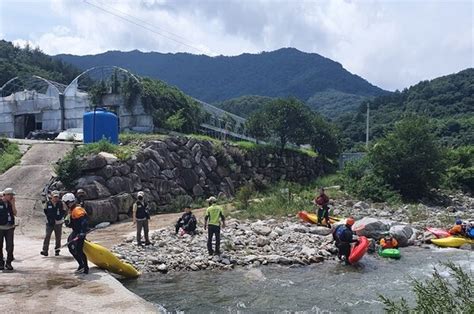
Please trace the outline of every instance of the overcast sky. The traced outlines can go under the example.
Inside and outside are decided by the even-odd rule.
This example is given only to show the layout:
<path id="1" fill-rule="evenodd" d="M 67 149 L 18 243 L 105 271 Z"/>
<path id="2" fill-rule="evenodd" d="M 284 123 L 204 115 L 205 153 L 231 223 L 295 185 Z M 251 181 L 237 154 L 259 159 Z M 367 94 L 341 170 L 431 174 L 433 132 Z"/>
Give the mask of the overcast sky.
<path id="1" fill-rule="evenodd" d="M 339 62 L 348 70 L 363 77 L 373 84 L 389 90 L 402 89 L 420 81 L 456 72 L 474 65 L 474 0 L 365 1 L 333 0 L 295 1 L 261 0 L 7 0 L 0 0 L 0 37 L 18 44 L 29 42 L 49 54 L 70 53 L 79 55 L 100 53 L 109 50 L 134 50 L 168 52 L 185 52 L 213 55 L 236 55 L 246 52 L 255 53 L 274 50 L 283 47 L 294 47 L 306 52 L 314 52 Z"/>

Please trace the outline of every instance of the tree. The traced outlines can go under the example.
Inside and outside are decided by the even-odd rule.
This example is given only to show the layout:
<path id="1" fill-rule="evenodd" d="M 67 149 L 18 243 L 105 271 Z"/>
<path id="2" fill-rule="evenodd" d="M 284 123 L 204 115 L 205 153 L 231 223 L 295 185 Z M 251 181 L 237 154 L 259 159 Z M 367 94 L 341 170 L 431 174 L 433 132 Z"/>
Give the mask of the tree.
<path id="1" fill-rule="evenodd" d="M 267 139 L 270 135 L 270 130 L 268 124 L 268 120 L 265 116 L 265 112 L 262 110 L 252 114 L 246 121 L 246 125 L 245 126 L 247 130 L 249 135 L 255 138 L 258 144 L 258 140 L 263 140 Z"/>
<path id="2" fill-rule="evenodd" d="M 309 142 L 315 151 L 317 151 L 319 155 L 321 155 L 327 158 L 334 159 L 339 156 L 341 147 L 337 131 L 335 127 L 331 124 L 325 121 L 321 116 L 317 114 L 313 114 L 311 119 L 312 123 L 312 128 L 311 133 L 309 136 Z"/>
<path id="3" fill-rule="evenodd" d="M 311 131 L 311 112 L 304 104 L 295 98 L 288 98 L 286 99 L 278 99 L 266 105 L 264 109 L 268 124 L 271 134 L 278 138 L 281 149 L 283 150 L 287 143 L 291 142 L 298 145 L 307 143 L 308 135 Z"/>
<path id="4" fill-rule="evenodd" d="M 393 190 L 398 191 L 404 197 L 408 199 L 416 199 L 427 194 L 431 188 L 437 187 L 444 172 L 443 155 L 441 150 L 432 134 L 430 126 L 427 119 L 422 117 L 411 116 L 399 122 L 395 126 L 395 130 L 377 143 L 374 146 L 369 152 L 369 160 L 373 166 L 374 174 L 381 177 Z"/>

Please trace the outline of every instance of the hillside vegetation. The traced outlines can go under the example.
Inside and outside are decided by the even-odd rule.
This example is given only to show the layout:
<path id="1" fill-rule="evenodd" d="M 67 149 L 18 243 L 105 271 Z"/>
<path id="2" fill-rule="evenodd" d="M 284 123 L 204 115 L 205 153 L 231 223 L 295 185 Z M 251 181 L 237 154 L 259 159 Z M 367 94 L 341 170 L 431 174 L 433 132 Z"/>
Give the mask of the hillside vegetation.
<path id="1" fill-rule="evenodd" d="M 395 123 L 407 115 L 414 114 L 427 117 L 433 126 L 433 133 L 446 146 L 455 147 L 465 145 L 472 145 L 474 141 L 474 69 L 470 68 L 458 73 L 434 79 L 430 81 L 423 81 L 405 90 L 388 95 L 379 97 L 360 105 L 358 112 L 343 115 L 336 121 L 343 133 L 343 137 L 347 139 L 345 143 L 347 148 L 353 147 L 356 143 L 365 141 L 366 106 L 370 106 L 370 135 L 372 139 L 380 138 L 387 132 L 393 129 Z"/>
<path id="2" fill-rule="evenodd" d="M 246 54 L 230 57 L 223 56 L 211 57 L 203 55 L 194 55 L 186 53 L 166 54 L 153 52 L 145 53 L 136 50 L 128 52 L 112 51 L 96 55 L 81 56 L 65 55 L 59 55 L 55 57 L 84 69 L 92 66 L 112 64 L 126 68 L 138 74 L 162 80 L 178 87 L 191 96 L 210 103 L 217 102 L 246 95 L 256 95 L 274 97 L 286 97 L 290 96 L 306 101 L 318 93 L 336 91 L 349 95 L 366 96 L 375 96 L 385 94 L 383 90 L 371 84 L 362 78 L 347 71 L 338 63 L 315 53 L 305 53 L 293 48 L 284 48 L 270 52 L 263 52 L 259 54 Z M 340 101 L 338 96 L 324 99 L 330 101 Z M 347 100 L 341 103 L 341 107 L 346 104 Z M 351 108 L 355 105 L 350 103 Z"/>
<path id="3" fill-rule="evenodd" d="M 26 75 L 37 75 L 47 79 L 65 84 L 69 84 L 76 76 L 80 74 L 80 70 L 73 65 L 51 57 L 45 54 L 38 48 L 31 48 L 29 45 L 24 48 L 15 47 L 11 42 L 0 40 L 0 87 L 9 80 L 17 76 Z"/>

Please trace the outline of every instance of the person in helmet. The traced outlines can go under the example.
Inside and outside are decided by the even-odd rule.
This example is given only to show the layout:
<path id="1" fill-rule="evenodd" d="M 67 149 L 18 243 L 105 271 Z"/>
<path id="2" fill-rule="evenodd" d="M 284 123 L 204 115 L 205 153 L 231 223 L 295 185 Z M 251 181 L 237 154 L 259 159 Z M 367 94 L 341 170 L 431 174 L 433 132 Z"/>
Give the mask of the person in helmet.
<path id="1" fill-rule="evenodd" d="M 335 241 L 335 244 L 338 249 L 338 258 L 344 261 L 348 266 L 350 263 L 349 258 L 351 251 L 351 244 L 359 241 L 354 238 L 354 234 L 352 230 L 352 227 L 355 222 L 355 220 L 351 217 L 346 220 L 346 223 L 343 225 L 339 225 L 335 228 L 333 233 L 333 237 Z"/>
<path id="2" fill-rule="evenodd" d="M 149 210 L 147 202 L 145 202 L 144 197 L 144 192 L 141 191 L 137 193 L 137 200 L 133 206 L 133 224 L 136 225 L 136 231 L 137 245 L 142 246 L 142 242 L 141 240 L 142 236 L 141 234 L 142 228 L 144 231 L 145 245 L 151 245 L 149 238 L 149 223 L 150 217 Z"/>
<path id="3" fill-rule="evenodd" d="M 461 235 L 461 236 L 465 235 L 465 227 L 464 227 L 461 219 L 456 219 L 455 224 L 449 231 L 450 234 L 453 235 Z"/>
<path id="4" fill-rule="evenodd" d="M 86 238 L 88 219 L 86 211 L 81 207 L 77 203 L 75 196 L 71 193 L 67 193 L 63 196 L 62 200 L 66 205 L 69 210 L 70 220 L 69 226 L 72 228 L 72 231 L 68 238 L 68 247 L 70 252 L 79 264 L 78 268 L 75 273 L 81 273 L 88 274 L 89 270 L 87 258 L 83 250 L 84 242 Z"/>
<path id="5" fill-rule="evenodd" d="M 380 240 L 380 245 L 382 249 L 393 249 L 391 248 L 397 249 L 398 247 L 398 242 L 394 237 L 389 234 L 391 233 L 386 233 L 384 237 L 381 239 Z"/>
<path id="6" fill-rule="evenodd" d="M 75 194 L 77 202 L 78 205 L 86 210 L 88 216 L 91 216 L 92 214 L 92 209 L 90 206 L 86 206 L 85 201 L 87 194 L 84 189 L 81 189 L 81 188 L 77 190 Z"/>

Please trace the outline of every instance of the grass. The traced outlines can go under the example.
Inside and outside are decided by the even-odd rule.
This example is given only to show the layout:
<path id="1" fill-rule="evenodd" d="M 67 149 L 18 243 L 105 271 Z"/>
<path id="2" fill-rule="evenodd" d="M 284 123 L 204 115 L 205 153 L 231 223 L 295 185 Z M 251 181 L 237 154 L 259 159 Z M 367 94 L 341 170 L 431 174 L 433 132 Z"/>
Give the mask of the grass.
<path id="1" fill-rule="evenodd" d="M 121 160 L 127 160 L 138 150 L 138 146 L 132 144 L 126 145 L 116 145 L 109 142 L 105 140 L 101 140 L 101 141 L 80 146 L 79 146 L 75 152 L 79 156 L 85 156 L 95 154 L 97 154 L 101 152 L 105 152 L 113 154 Z"/>
<path id="2" fill-rule="evenodd" d="M 146 142 L 147 141 L 162 140 L 166 139 L 169 135 L 161 134 L 157 134 L 131 133 L 122 133 L 119 135 L 119 139 L 121 143 L 127 145 L 127 144 L 136 143 Z"/>
<path id="3" fill-rule="evenodd" d="M 22 155 L 17 144 L 11 142 L 6 139 L 0 139 L 0 174 L 4 172 L 13 166 L 19 163 L 20 159 L 21 159 Z"/>

